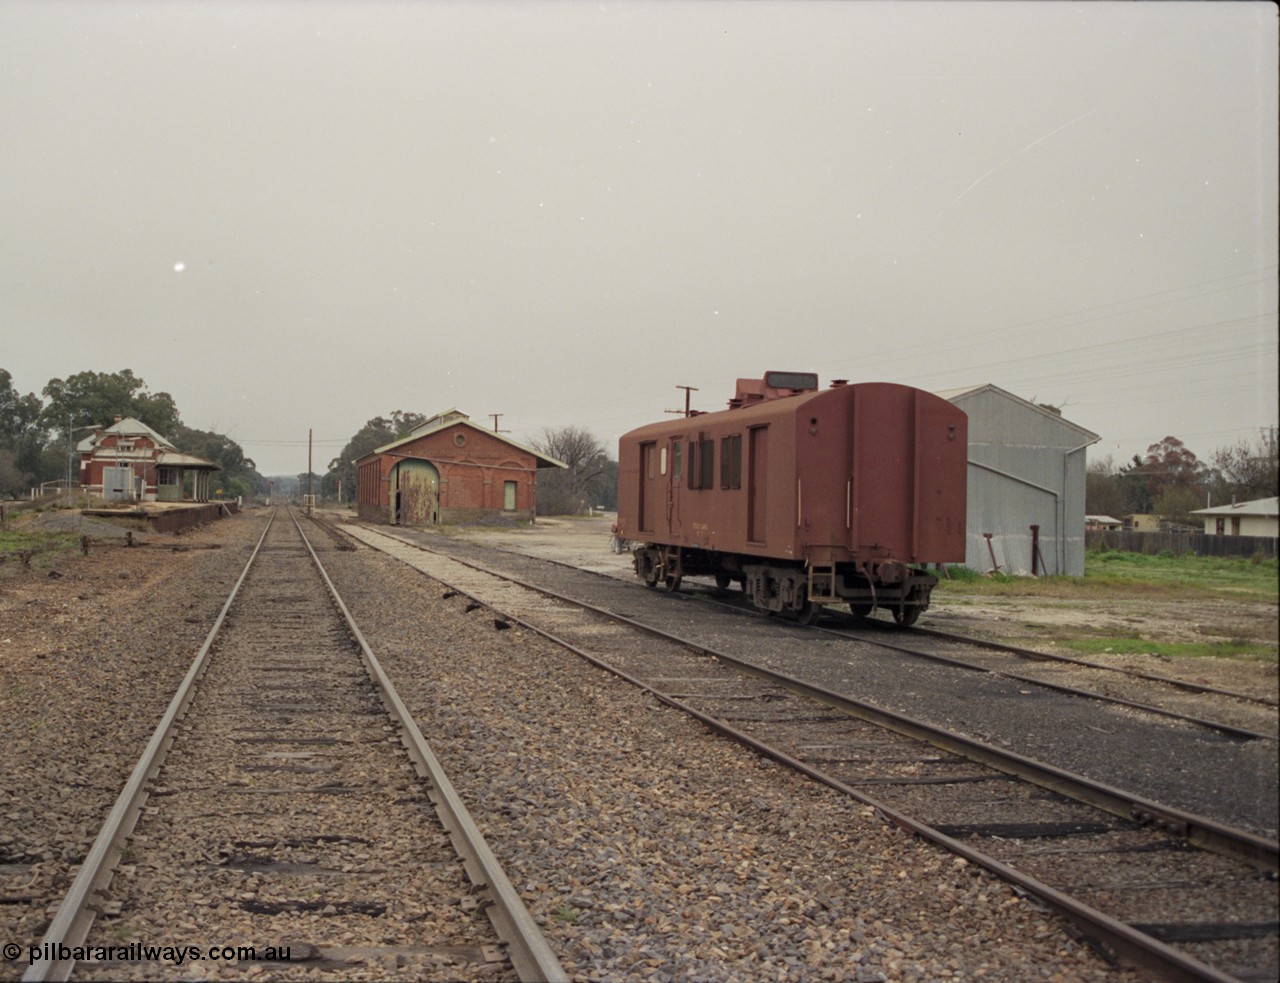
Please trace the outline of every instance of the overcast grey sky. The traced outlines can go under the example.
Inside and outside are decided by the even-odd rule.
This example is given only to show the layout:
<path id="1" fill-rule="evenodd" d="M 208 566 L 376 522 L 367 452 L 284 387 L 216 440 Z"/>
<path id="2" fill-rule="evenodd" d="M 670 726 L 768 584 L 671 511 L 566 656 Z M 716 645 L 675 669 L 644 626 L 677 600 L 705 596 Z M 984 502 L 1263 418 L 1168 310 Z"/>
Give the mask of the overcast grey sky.
<path id="1" fill-rule="evenodd" d="M 267 475 L 305 471 L 310 428 L 319 472 L 367 419 L 393 411 L 502 413 L 501 425 L 527 443 L 544 428 L 583 424 L 607 442 L 683 403 L 677 385 L 695 386 L 694 407 L 722 409 L 736 378 L 784 368 L 857 381 L 891 380 L 934 390 L 991 382 L 1029 399 L 1063 405 L 1066 418 L 1103 436 L 1091 453 L 1123 460 L 1172 433 L 1202 456 L 1277 422 L 1277 9 L 1272 3 L 786 3 L 77 2 L 0 0 L 0 362 L 23 393 L 83 370 L 133 369 L 155 391 L 171 392 L 187 426 L 229 433 Z"/>

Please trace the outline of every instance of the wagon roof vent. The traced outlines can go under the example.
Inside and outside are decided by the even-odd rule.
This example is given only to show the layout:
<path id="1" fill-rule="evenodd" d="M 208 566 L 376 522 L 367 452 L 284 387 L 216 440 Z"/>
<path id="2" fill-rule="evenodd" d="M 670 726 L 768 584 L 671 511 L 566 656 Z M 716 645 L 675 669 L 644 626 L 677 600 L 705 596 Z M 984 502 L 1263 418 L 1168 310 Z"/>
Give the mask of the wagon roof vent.
<path id="1" fill-rule="evenodd" d="M 729 402 L 729 408 L 734 409 L 767 400 L 786 397 L 818 390 L 818 378 L 815 373 L 768 371 L 762 379 L 737 379 L 736 396 Z"/>

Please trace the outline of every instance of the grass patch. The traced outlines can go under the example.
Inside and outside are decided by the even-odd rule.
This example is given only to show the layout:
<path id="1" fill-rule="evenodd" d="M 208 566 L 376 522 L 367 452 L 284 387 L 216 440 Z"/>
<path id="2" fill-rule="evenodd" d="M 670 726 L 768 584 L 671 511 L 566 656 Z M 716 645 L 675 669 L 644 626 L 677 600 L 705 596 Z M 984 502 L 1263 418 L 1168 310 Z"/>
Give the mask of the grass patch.
<path id="1" fill-rule="evenodd" d="M 1280 584 L 1276 559 L 1179 556 L 1166 553 L 1157 555 L 1111 551 L 1086 553 L 1085 576 L 1015 577 L 1000 573 L 981 574 L 963 567 L 948 567 L 950 578 L 942 577 L 938 590 L 945 596 L 1016 596 L 1073 599 L 1122 595 L 1160 599 L 1231 599 L 1249 602 L 1277 604 L 1280 600 Z"/>
<path id="2" fill-rule="evenodd" d="M 56 552 L 73 549 L 80 550 L 80 534 L 72 532 L 44 532 L 21 529 L 0 530 L 0 558 L 15 558 L 25 552 L 41 553 Z"/>
<path id="3" fill-rule="evenodd" d="M 1159 642 L 1137 638 L 1114 637 L 1062 640 L 1061 644 L 1083 654 L 1093 655 L 1110 654 L 1143 654 L 1161 656 L 1169 658 L 1199 658 L 1212 657 L 1255 660 L 1260 662 L 1277 663 L 1277 651 L 1275 647 L 1261 642 L 1236 639 L 1224 642 Z"/>
<path id="4" fill-rule="evenodd" d="M 1203 557 L 1187 554 L 1179 557 L 1166 553 L 1155 555 L 1109 551 L 1087 554 L 1085 579 L 1117 586 L 1128 586 L 1187 595 L 1233 596 L 1239 599 L 1267 603 L 1277 603 L 1279 593 L 1277 560 L 1260 558 Z"/>

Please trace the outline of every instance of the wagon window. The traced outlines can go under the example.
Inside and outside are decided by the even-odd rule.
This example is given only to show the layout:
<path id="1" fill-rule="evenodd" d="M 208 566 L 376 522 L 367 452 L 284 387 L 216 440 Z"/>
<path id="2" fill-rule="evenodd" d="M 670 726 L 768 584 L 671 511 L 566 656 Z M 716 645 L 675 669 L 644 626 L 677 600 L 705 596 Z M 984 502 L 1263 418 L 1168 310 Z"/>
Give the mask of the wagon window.
<path id="1" fill-rule="evenodd" d="M 688 488 L 696 490 L 714 488 L 714 439 L 700 434 L 698 439 L 689 443 L 688 480 Z"/>
<path id="2" fill-rule="evenodd" d="M 672 447 L 672 474 L 675 479 L 680 479 L 682 472 L 682 442 L 678 440 L 673 442 Z"/>
<path id="3" fill-rule="evenodd" d="M 699 440 L 699 480 L 698 487 L 702 489 L 710 489 L 714 487 L 714 438 L 704 437 Z"/>
<path id="4" fill-rule="evenodd" d="M 721 438 L 721 452 L 720 485 L 721 489 L 737 489 L 741 487 L 741 434 L 734 434 Z"/>

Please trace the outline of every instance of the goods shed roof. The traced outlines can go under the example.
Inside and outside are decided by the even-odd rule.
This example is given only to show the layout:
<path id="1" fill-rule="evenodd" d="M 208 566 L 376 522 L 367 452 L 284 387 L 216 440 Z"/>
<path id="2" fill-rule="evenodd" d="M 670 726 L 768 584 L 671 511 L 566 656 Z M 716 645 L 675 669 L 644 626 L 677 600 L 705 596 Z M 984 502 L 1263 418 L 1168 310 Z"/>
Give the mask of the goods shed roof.
<path id="1" fill-rule="evenodd" d="M 454 409 L 450 409 L 432 417 L 403 437 L 375 449 L 360 460 L 383 453 L 449 427 L 460 425 L 465 426 L 489 438 L 511 446 L 535 457 L 537 469 L 554 467 L 567 468 L 567 464 L 514 440 L 499 432 L 488 429 L 473 422 L 466 414 Z"/>

